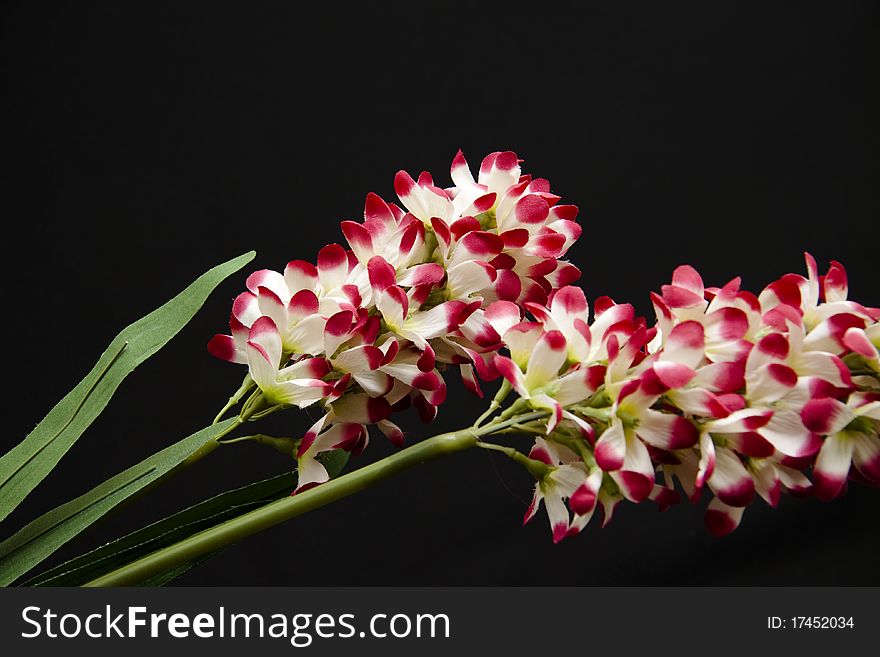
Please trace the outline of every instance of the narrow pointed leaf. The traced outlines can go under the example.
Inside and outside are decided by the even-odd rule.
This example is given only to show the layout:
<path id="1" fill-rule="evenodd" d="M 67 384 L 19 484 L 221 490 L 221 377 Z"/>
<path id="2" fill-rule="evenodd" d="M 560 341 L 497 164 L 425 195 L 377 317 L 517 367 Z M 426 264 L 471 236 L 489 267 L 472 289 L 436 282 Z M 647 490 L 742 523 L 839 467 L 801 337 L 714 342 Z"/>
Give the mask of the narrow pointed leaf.
<path id="1" fill-rule="evenodd" d="M 25 582 L 25 586 L 78 586 L 114 570 L 149 553 L 182 540 L 196 533 L 288 495 L 296 488 L 297 477 L 295 472 L 290 472 L 224 492 L 68 561 Z M 337 476 L 347 463 L 349 454 L 341 449 L 319 455 L 331 478 Z M 143 585 L 160 586 L 174 579 L 215 553 L 201 557 L 141 584 Z"/>
<path id="2" fill-rule="evenodd" d="M 22 576 L 64 544 L 103 516 L 117 505 L 167 473 L 201 448 L 240 421 L 237 416 L 201 430 L 155 454 L 123 472 L 109 479 L 89 492 L 46 513 L 24 527 L 0 545 L 0 586 L 5 586 Z"/>
<path id="3" fill-rule="evenodd" d="M 217 285 L 253 259 L 255 252 L 250 252 L 209 270 L 169 302 L 126 328 L 116 336 L 94 367 L 77 386 L 60 401 L 23 441 L 0 458 L 0 520 L 4 519 L 49 473 L 105 407 L 121 383 L 132 370 L 162 347 L 187 324 Z"/>

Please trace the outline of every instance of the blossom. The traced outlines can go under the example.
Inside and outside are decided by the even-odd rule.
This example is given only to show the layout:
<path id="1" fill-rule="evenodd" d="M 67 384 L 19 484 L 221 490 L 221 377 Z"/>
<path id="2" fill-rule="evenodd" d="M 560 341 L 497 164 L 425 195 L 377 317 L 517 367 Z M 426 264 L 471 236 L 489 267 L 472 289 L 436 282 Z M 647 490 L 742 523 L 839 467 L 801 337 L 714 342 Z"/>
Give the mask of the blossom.
<path id="1" fill-rule="evenodd" d="M 486 157 L 476 181 L 459 151 L 451 168 L 453 186 L 442 189 L 426 171 L 414 179 L 403 171 L 394 176 L 394 188 L 402 205 L 367 194 L 362 221 L 342 221 L 340 227 L 350 249 L 331 243 L 319 250 L 315 261 L 291 260 L 282 272 L 264 268 L 247 276 L 246 290 L 235 298 L 230 319 L 230 334 L 214 336 L 207 348 L 220 359 L 245 364 L 267 404 L 323 406 L 324 414 L 301 438 L 297 452 L 301 488 L 326 481 L 327 473 L 316 457 L 326 450 L 343 449 L 357 453 L 368 444 L 367 425 L 374 425 L 399 447 L 405 435 L 389 416 L 411 404 L 425 422 L 434 419 L 448 392 L 441 370 L 458 367 L 467 388 L 482 395 L 478 379 L 498 378 L 493 358 L 502 344 L 501 334 L 521 320 L 525 300 L 541 300 L 580 274 L 574 266 L 560 260 L 580 234 L 574 206 L 560 204 L 545 180 L 522 174 L 521 161 L 512 152 L 495 152 Z"/>
<path id="2" fill-rule="evenodd" d="M 307 407 L 328 394 L 333 385 L 321 379 L 328 373 L 327 362 L 319 358 L 303 358 L 278 369 L 282 359 L 282 343 L 281 336 L 273 320 L 268 317 L 260 317 L 250 330 L 246 347 L 248 363 L 253 380 L 262 391 L 269 403 Z"/>
<path id="3" fill-rule="evenodd" d="M 561 332 L 555 330 L 541 333 L 539 328 L 520 325 L 505 332 L 505 339 L 519 361 L 523 362 L 525 353 L 529 354 L 525 371 L 514 360 L 497 354 L 494 361 L 499 371 L 511 384 L 521 398 L 528 401 L 533 408 L 548 409 L 551 414 L 546 428 L 549 434 L 565 415 L 564 407 L 586 399 L 594 389 L 589 373 L 583 370 L 575 370 L 560 376 L 560 371 L 566 359 L 566 341 Z"/>
<path id="4" fill-rule="evenodd" d="M 596 508 L 601 496 L 602 472 L 597 468 L 590 470 L 576 454 L 565 446 L 538 438 L 529 454 L 530 458 L 543 462 L 551 468 L 547 474 L 536 483 L 533 498 L 524 516 L 524 523 L 529 522 L 536 514 L 542 502 L 546 508 L 555 543 L 568 536 L 576 535 L 588 524 Z"/>
<path id="5" fill-rule="evenodd" d="M 604 469 L 611 472 L 625 497 L 631 501 L 638 502 L 647 498 L 653 488 L 655 477 L 648 446 L 663 450 L 675 450 L 693 446 L 697 440 L 697 431 L 693 423 L 684 417 L 652 408 L 662 395 L 689 382 L 695 375 L 693 368 L 702 359 L 703 331 L 698 323 L 684 322 L 671 331 L 666 350 L 637 378 L 629 379 L 621 388 L 612 406 L 610 425 L 595 444 L 596 461 Z"/>
<path id="6" fill-rule="evenodd" d="M 390 432 L 391 423 L 387 423 L 387 419 L 391 413 L 391 406 L 384 397 L 373 397 L 364 393 L 355 393 L 346 395 L 329 405 L 329 411 L 310 427 L 299 444 L 296 454 L 299 472 L 297 493 L 329 480 L 329 476 L 325 468 L 316 458 L 319 454 L 336 449 L 343 449 L 357 455 L 365 449 L 369 440 L 369 435 L 366 429 L 366 424 L 390 425 L 386 428 Z M 402 436 L 394 435 L 393 441 L 399 443 Z"/>
<path id="7" fill-rule="evenodd" d="M 811 430 L 826 437 L 816 459 L 813 472 L 816 483 L 816 496 L 824 500 L 833 499 L 841 493 L 852 467 L 868 481 L 880 486 L 880 439 L 877 432 L 880 427 L 880 396 L 876 393 L 851 394 L 846 403 L 833 398 L 814 399 L 805 404 L 802 410 L 803 423 Z"/>

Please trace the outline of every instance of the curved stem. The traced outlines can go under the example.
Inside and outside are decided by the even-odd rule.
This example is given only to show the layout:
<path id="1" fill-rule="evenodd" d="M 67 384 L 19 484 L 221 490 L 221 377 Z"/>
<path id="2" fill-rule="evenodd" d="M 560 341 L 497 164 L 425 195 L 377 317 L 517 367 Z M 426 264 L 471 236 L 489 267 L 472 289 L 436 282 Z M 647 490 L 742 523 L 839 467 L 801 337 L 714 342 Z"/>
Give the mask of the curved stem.
<path id="1" fill-rule="evenodd" d="M 218 448 L 222 444 L 218 441 L 226 435 L 249 420 L 254 418 L 256 414 L 266 409 L 266 402 L 259 394 L 259 389 L 255 394 L 251 396 L 243 409 L 236 422 L 221 434 L 216 436 L 162 477 L 157 479 L 155 483 L 163 482 L 181 470 L 194 464 Z M 269 407 L 270 410 L 276 407 Z"/>
<path id="2" fill-rule="evenodd" d="M 550 470 L 549 466 L 542 462 L 531 458 L 514 448 L 497 444 L 478 441 L 477 446 L 481 448 L 499 452 L 523 466 L 537 480 L 543 479 Z"/>
<path id="3" fill-rule="evenodd" d="M 480 437 L 487 436 L 521 422 L 526 422 L 546 416 L 547 411 L 534 411 L 504 421 L 497 419 L 488 425 L 475 429 L 471 427 L 427 439 L 371 464 L 293 496 L 269 504 L 192 536 L 182 541 L 152 553 L 87 583 L 86 587 L 125 586 L 138 583 L 152 576 L 169 570 L 195 558 L 229 545 L 258 532 L 363 490 L 400 472 L 435 458 L 475 447 Z"/>
<path id="4" fill-rule="evenodd" d="M 257 444 L 270 447 L 288 456 L 290 456 L 295 451 L 298 441 L 288 437 L 275 437 L 264 434 L 255 434 L 235 438 L 227 440 L 218 440 L 220 445 L 229 445 L 244 442 L 253 442 Z"/>
<path id="5" fill-rule="evenodd" d="M 529 402 L 525 399 L 521 398 L 517 398 L 515 402 L 501 413 L 498 417 L 499 420 L 506 420 L 524 411 L 529 408 Z"/>
<path id="6" fill-rule="evenodd" d="M 500 408 L 501 404 L 506 398 L 512 390 L 511 384 L 505 379 L 485 412 L 479 416 L 473 425 L 474 429 L 478 427 L 495 412 Z"/>
<path id="7" fill-rule="evenodd" d="M 249 374 L 247 374 L 244 379 L 240 387 L 229 399 L 226 405 L 221 409 L 213 420 L 212 424 L 216 424 L 220 422 L 223 416 L 232 408 L 239 403 L 242 398 L 255 386 L 255 383 Z"/>

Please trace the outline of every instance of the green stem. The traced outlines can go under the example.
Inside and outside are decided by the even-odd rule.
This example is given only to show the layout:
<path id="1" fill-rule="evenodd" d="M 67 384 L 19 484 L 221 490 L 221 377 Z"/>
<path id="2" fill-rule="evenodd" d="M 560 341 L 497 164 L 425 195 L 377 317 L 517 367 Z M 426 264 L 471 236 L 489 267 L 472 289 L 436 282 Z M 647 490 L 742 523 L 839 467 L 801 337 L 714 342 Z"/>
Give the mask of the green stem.
<path id="1" fill-rule="evenodd" d="M 254 442 L 261 445 L 270 447 L 278 451 L 287 456 L 291 456 L 297 447 L 298 441 L 288 437 L 275 437 L 264 434 L 254 434 L 231 439 L 218 441 L 222 445 L 229 445 L 244 442 Z"/>
<path id="2" fill-rule="evenodd" d="M 502 383 L 501 386 L 492 400 L 487 410 L 477 418 L 473 426 L 474 428 L 478 427 L 498 409 L 509 394 L 512 389 L 510 382 L 505 379 Z"/>
<path id="3" fill-rule="evenodd" d="M 177 466 L 169 471 L 162 477 L 158 479 L 153 483 L 157 484 L 163 482 L 181 470 L 194 464 L 218 448 L 222 444 L 218 441 L 224 436 L 227 435 L 233 430 L 253 418 L 257 414 L 266 410 L 266 403 L 264 398 L 260 394 L 259 388 L 247 401 L 237 421 L 221 434 L 205 444 Z M 269 407 L 270 410 L 276 407 Z"/>
<path id="4" fill-rule="evenodd" d="M 249 373 L 247 374 L 244 379 L 239 389 L 231 396 L 226 404 L 215 417 L 212 424 L 216 424 L 220 422 L 223 416 L 232 408 L 254 387 L 255 384 Z"/>
<path id="5" fill-rule="evenodd" d="M 544 435 L 546 434 L 546 426 L 536 422 L 526 424 L 517 424 L 511 425 L 511 429 L 527 434 Z"/>
<path id="6" fill-rule="evenodd" d="M 478 441 L 477 446 L 486 449 L 499 452 L 504 454 L 527 469 L 537 481 L 543 479 L 550 471 L 550 467 L 540 461 L 530 458 L 521 452 L 512 447 Z"/>
<path id="7" fill-rule="evenodd" d="M 435 458 L 476 447 L 480 437 L 502 430 L 520 422 L 526 422 L 546 416 L 546 411 L 535 411 L 503 421 L 499 419 L 479 429 L 469 428 L 436 436 L 417 443 L 383 459 L 293 496 L 274 502 L 192 536 L 175 544 L 154 552 L 87 583 L 86 587 L 124 586 L 136 584 L 152 576 L 169 570 L 186 562 L 236 542 L 251 535 L 365 489 L 398 473 Z"/>
<path id="8" fill-rule="evenodd" d="M 500 414 L 498 419 L 502 420 L 506 420 L 530 407 L 528 400 L 521 398 L 517 398 L 515 402 Z"/>

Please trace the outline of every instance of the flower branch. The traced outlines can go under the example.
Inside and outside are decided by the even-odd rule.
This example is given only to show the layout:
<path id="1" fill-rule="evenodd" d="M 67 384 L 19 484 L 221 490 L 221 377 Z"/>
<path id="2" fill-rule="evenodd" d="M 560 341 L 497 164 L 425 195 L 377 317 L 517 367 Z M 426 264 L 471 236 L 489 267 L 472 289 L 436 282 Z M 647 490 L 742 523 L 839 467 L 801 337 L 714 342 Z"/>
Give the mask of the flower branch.
<path id="1" fill-rule="evenodd" d="M 514 152 L 492 152 L 482 162 L 476 178 L 459 151 L 449 171 L 453 186 L 441 188 L 427 171 L 414 178 L 402 170 L 393 179 L 399 204 L 368 194 L 362 220 L 340 223 L 348 247 L 329 243 L 313 261 L 291 260 L 281 272 L 265 269 L 252 273 L 232 305 L 228 335 L 216 335 L 207 346 L 213 356 L 248 368 L 242 383 L 213 420 L 224 428 L 153 484 L 225 445 L 251 441 L 274 448 L 296 460 L 297 486 L 291 498 L 270 503 L 94 579 L 90 586 L 135 583 L 230 544 L 246 536 L 342 498 L 426 460 L 475 447 L 505 454 L 535 477 L 526 523 L 544 506 L 555 542 L 580 533 L 600 510 L 604 527 L 620 503 L 654 501 L 662 511 L 685 497 L 695 503 L 708 496 L 705 524 L 718 536 L 734 530 L 756 497 L 775 507 L 784 492 L 831 500 L 842 494 L 850 480 L 880 486 L 880 310 L 849 299 L 846 271 L 834 260 L 822 276 L 813 257 L 806 253 L 806 275 L 787 274 L 753 294 L 736 277 L 720 287 L 707 287 L 699 273 L 687 264 L 674 270 L 671 282 L 650 295 L 656 320 L 637 316 L 633 305 L 598 296 L 590 306 L 583 290 L 573 285 L 581 271 L 564 258 L 581 235 L 576 206 L 562 204 L 546 180 L 524 173 Z M 482 383 L 501 382 L 496 394 L 470 427 L 408 445 L 395 416 L 412 407 L 426 424 L 434 420 L 446 399 L 448 374 L 456 371 L 464 387 L 482 399 Z M 320 407 L 322 416 L 297 438 L 277 438 L 260 433 L 222 440 L 232 429 L 286 409 Z M 401 451 L 334 479 L 321 455 L 358 455 L 368 447 L 372 426 Z M 489 436 L 526 435 L 532 441 L 529 453 L 489 441 Z M 222 419 L 240 405 L 236 420 Z"/>

